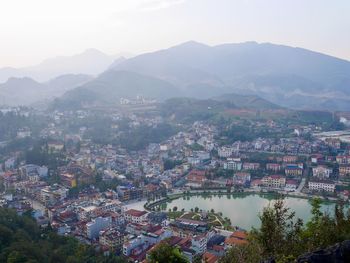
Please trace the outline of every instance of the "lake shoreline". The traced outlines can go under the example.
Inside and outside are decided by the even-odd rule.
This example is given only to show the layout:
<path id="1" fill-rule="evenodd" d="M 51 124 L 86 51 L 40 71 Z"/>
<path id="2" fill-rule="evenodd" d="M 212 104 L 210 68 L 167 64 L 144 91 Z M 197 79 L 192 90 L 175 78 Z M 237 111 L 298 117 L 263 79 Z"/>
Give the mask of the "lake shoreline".
<path id="1" fill-rule="evenodd" d="M 329 199 L 322 196 L 316 195 L 297 195 L 289 193 L 267 192 L 255 191 L 233 192 L 227 193 L 229 192 L 213 191 L 204 191 L 200 190 L 200 191 L 195 190 L 195 192 L 192 191 L 173 194 L 169 195 L 165 198 L 156 200 L 153 202 L 148 204 L 147 201 L 144 205 L 144 208 L 148 211 L 152 211 L 153 207 L 178 199 L 182 197 L 191 196 L 212 196 L 210 195 L 217 196 L 247 196 L 251 195 L 268 196 L 272 196 L 276 197 L 280 196 L 284 198 L 285 197 L 289 197 L 293 198 L 311 200 L 315 198 L 321 199 L 322 203 L 336 203 L 340 200 Z M 278 198 L 273 198 L 276 199 Z"/>
<path id="2" fill-rule="evenodd" d="M 200 191 L 192 192 L 176 193 L 167 197 L 144 204 L 144 208 L 148 211 L 162 211 L 167 212 L 176 208 L 177 211 L 182 211 L 189 212 L 195 209 L 202 211 L 210 211 L 213 209 L 217 212 L 221 212 L 223 216 L 231 219 L 232 225 L 246 229 L 250 229 L 253 227 L 258 227 L 260 223 L 258 216 L 260 212 L 274 200 L 278 199 L 281 195 L 286 199 L 286 206 L 296 213 L 296 218 L 300 218 L 306 222 L 311 218 L 311 206 L 310 202 L 315 196 L 306 197 L 308 196 L 283 195 L 276 192 L 268 192 L 270 193 L 253 191 L 245 192 L 230 192 L 232 193 L 214 191 L 210 192 L 204 191 L 198 192 Z M 323 199 L 321 210 L 332 214 L 336 203 L 336 201 Z"/>

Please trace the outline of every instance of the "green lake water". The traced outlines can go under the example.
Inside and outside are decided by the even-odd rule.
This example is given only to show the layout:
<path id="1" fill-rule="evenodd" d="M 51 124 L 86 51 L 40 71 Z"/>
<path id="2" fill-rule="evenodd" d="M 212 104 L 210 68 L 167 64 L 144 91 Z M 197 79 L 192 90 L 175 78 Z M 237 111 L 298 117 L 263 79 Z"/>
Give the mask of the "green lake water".
<path id="1" fill-rule="evenodd" d="M 259 227 L 260 221 L 258 215 L 268 203 L 273 203 L 274 199 L 274 195 L 265 195 L 251 194 L 247 195 L 241 194 L 243 195 L 225 195 L 199 196 L 183 197 L 161 205 L 161 209 L 166 211 L 170 208 L 171 209 L 176 206 L 179 210 L 184 209 L 189 212 L 191 208 L 199 207 L 197 208 L 207 211 L 213 209 L 217 212 L 223 212 L 223 217 L 227 217 L 231 219 L 232 225 L 240 227 L 249 230 L 253 227 Z M 311 217 L 311 205 L 309 200 L 295 197 L 285 197 L 286 206 L 296 213 L 296 216 L 306 221 Z M 333 214 L 335 204 L 330 202 L 324 202 L 322 205 L 322 210 Z"/>

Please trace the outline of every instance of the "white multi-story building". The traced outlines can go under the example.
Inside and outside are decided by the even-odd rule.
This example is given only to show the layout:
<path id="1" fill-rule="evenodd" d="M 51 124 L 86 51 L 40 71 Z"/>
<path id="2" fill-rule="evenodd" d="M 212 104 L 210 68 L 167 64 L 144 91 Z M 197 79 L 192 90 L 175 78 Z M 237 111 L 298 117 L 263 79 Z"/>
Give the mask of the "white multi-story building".
<path id="1" fill-rule="evenodd" d="M 51 186 L 47 186 L 41 189 L 40 192 L 40 196 L 41 202 L 43 202 L 45 204 L 55 204 L 60 201 L 64 200 L 67 196 L 68 192 L 68 189 L 64 187 L 58 185 L 55 185 Z"/>
<path id="2" fill-rule="evenodd" d="M 317 180 L 313 179 L 308 182 L 308 186 L 310 190 L 318 191 L 322 191 L 333 192 L 335 191 L 335 183 L 331 182 L 333 181 L 321 180 Z"/>
<path id="3" fill-rule="evenodd" d="M 129 240 L 123 244 L 123 254 L 126 256 L 134 255 L 138 255 L 147 249 L 151 246 L 163 240 L 172 236 L 172 232 L 169 230 L 163 230 L 156 234 L 154 233 L 143 233 L 135 238 L 133 238 Z"/>
<path id="4" fill-rule="evenodd" d="M 233 152 L 233 148 L 231 147 L 222 147 L 218 148 L 218 153 L 219 157 L 223 158 L 227 158 L 231 156 Z"/>
<path id="5" fill-rule="evenodd" d="M 133 209 L 131 209 L 126 211 L 125 210 L 124 215 L 125 221 L 133 223 L 140 223 L 146 221 L 148 212 L 144 211 L 141 211 Z"/>
<path id="6" fill-rule="evenodd" d="M 313 176 L 320 178 L 329 178 L 333 171 L 333 169 L 323 165 L 318 165 L 317 167 L 313 167 L 312 169 L 313 173 Z"/>
<path id="7" fill-rule="evenodd" d="M 295 180 L 289 179 L 291 180 L 287 180 L 286 183 L 284 190 L 289 192 L 294 191 L 296 190 L 298 186 L 298 182 Z"/>
<path id="8" fill-rule="evenodd" d="M 192 243 L 191 247 L 196 253 L 197 254 L 202 254 L 206 252 L 207 248 L 207 244 L 209 239 L 213 237 L 214 233 L 213 231 L 210 231 L 203 234 L 194 236 L 192 238 Z"/>
<path id="9" fill-rule="evenodd" d="M 286 178 L 284 176 L 278 175 L 273 175 L 269 176 L 264 176 L 262 179 L 262 184 L 266 187 L 277 188 L 281 188 L 285 187 L 286 183 Z"/>
<path id="10" fill-rule="evenodd" d="M 117 200 L 109 200 L 100 204 L 99 209 L 104 212 L 110 211 L 111 212 L 117 212 L 121 210 L 121 202 Z"/>
<path id="11" fill-rule="evenodd" d="M 225 162 L 223 166 L 225 170 L 241 170 L 242 168 L 242 163 L 240 162 L 232 161 L 228 161 L 226 162 Z"/>
<path id="12" fill-rule="evenodd" d="M 94 239 L 98 237 L 99 236 L 99 232 L 111 226 L 112 222 L 111 217 L 99 217 L 92 220 L 92 221 L 86 224 L 87 237 L 90 239 Z"/>

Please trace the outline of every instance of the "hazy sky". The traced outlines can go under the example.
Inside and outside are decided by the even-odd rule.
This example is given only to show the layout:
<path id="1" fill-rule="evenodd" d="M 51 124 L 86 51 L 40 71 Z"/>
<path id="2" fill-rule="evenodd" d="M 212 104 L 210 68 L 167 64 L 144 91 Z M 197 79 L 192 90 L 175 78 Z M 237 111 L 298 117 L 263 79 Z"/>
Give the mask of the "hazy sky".
<path id="1" fill-rule="evenodd" d="M 95 48 L 110 54 L 126 51 L 138 53 L 164 48 L 189 40 L 194 40 L 212 45 L 230 42 L 243 42 L 253 40 L 260 42 L 269 42 L 303 47 L 350 60 L 350 0 L 0 0 L 0 66 L 24 66 L 38 63 L 43 59 L 59 55 L 70 55 L 79 53 L 88 48 Z"/>

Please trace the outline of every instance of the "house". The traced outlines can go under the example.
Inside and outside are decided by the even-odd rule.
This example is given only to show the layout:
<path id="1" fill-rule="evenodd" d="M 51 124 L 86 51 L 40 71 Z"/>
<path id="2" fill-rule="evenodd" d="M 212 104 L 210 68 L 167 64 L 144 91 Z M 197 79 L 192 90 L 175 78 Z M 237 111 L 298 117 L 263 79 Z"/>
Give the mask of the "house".
<path id="1" fill-rule="evenodd" d="M 114 251 L 117 249 L 122 247 L 124 242 L 124 235 L 120 232 L 117 230 L 113 228 L 107 228 L 99 233 L 99 241 L 100 245 L 108 248 L 109 250 Z"/>
<path id="2" fill-rule="evenodd" d="M 260 168 L 260 164 L 259 163 L 255 163 L 245 162 L 243 164 L 243 169 L 246 170 L 258 170 Z"/>
<path id="3" fill-rule="evenodd" d="M 123 243 L 123 253 L 124 255 L 130 257 L 133 261 L 138 260 L 139 262 L 145 259 L 146 257 L 146 253 L 150 248 L 156 244 L 160 243 L 163 240 L 171 237 L 171 231 L 161 229 L 154 232 L 144 232 L 140 235 L 136 237 L 133 237 L 127 241 Z"/>
<path id="4" fill-rule="evenodd" d="M 241 170 L 242 168 L 242 164 L 241 162 L 233 161 L 228 161 L 224 163 L 223 168 L 226 170 Z"/>
<path id="5" fill-rule="evenodd" d="M 136 209 L 131 209 L 126 211 L 125 210 L 124 215 L 125 221 L 133 223 L 139 223 L 143 222 L 147 220 L 147 216 L 148 212 L 144 211 L 134 210 Z"/>
<path id="6" fill-rule="evenodd" d="M 77 186 L 77 182 L 76 178 L 74 174 L 66 173 L 61 173 L 59 176 L 62 184 L 67 187 L 70 188 L 72 188 Z"/>
<path id="7" fill-rule="evenodd" d="M 192 153 L 202 162 L 210 159 L 210 153 L 205 151 L 196 151 Z"/>
<path id="8" fill-rule="evenodd" d="M 340 149 L 341 147 L 341 140 L 338 138 L 326 138 L 325 141 L 326 145 L 327 145 L 335 149 Z"/>
<path id="9" fill-rule="evenodd" d="M 254 179 L 251 183 L 251 187 L 254 188 L 258 188 L 263 185 L 263 183 L 261 179 Z"/>
<path id="10" fill-rule="evenodd" d="M 26 128 L 22 128 L 17 131 L 17 138 L 23 139 L 24 138 L 29 137 L 31 136 L 31 132 L 29 128 L 27 126 Z"/>
<path id="11" fill-rule="evenodd" d="M 285 174 L 288 176 L 301 176 L 303 173 L 303 169 L 299 166 L 295 164 L 289 164 L 291 165 L 286 165 L 285 170 Z"/>
<path id="12" fill-rule="evenodd" d="M 251 176 L 250 173 L 246 172 L 236 172 L 233 177 L 233 183 L 236 185 L 244 185 L 249 184 L 251 180 Z"/>
<path id="13" fill-rule="evenodd" d="M 314 154 L 316 155 L 312 155 L 311 158 L 311 163 L 316 164 L 321 163 L 319 162 L 323 161 L 324 157 L 322 154 Z"/>
<path id="14" fill-rule="evenodd" d="M 297 181 L 292 179 L 288 179 L 287 181 L 286 179 L 285 191 L 287 191 L 291 192 L 296 190 L 298 186 L 298 182 Z"/>
<path id="15" fill-rule="evenodd" d="M 94 178 L 94 174 L 92 169 L 91 169 L 87 166 L 83 166 L 79 165 L 76 163 L 72 163 L 67 166 L 60 169 L 60 174 L 70 174 L 75 176 L 77 186 L 78 185 L 85 184 L 89 184 L 93 182 Z M 68 179 L 67 184 L 68 184 L 73 181 L 72 177 L 68 176 Z"/>
<path id="16" fill-rule="evenodd" d="M 40 192 L 40 201 L 46 205 L 51 205 L 56 204 L 66 198 L 68 193 L 68 189 L 64 187 L 58 185 L 54 185 L 52 186 L 47 186 L 41 189 Z"/>
<path id="17" fill-rule="evenodd" d="M 286 182 L 286 178 L 284 176 L 280 175 L 272 175 L 270 176 L 264 176 L 261 181 L 264 187 L 276 188 L 280 188 L 285 187 Z"/>
<path id="18" fill-rule="evenodd" d="M 140 188 L 138 188 L 131 186 L 118 186 L 117 189 L 118 196 L 121 201 L 126 201 L 138 199 L 141 199 L 143 196 L 144 191 Z"/>
<path id="19" fill-rule="evenodd" d="M 59 151 L 63 150 L 64 146 L 64 143 L 63 142 L 55 141 L 52 141 L 48 142 L 48 149 L 52 151 Z"/>
<path id="20" fill-rule="evenodd" d="M 225 250 L 227 250 L 235 246 L 239 246 L 248 244 L 248 242 L 247 237 L 248 237 L 246 232 L 242 231 L 234 231 L 229 237 L 225 239 L 224 243 L 225 247 Z"/>
<path id="21" fill-rule="evenodd" d="M 7 170 L 14 169 L 16 164 L 16 160 L 18 160 L 14 157 L 10 157 L 12 158 L 7 158 L 9 159 L 5 160 L 4 164 L 5 170 Z"/>
<path id="22" fill-rule="evenodd" d="M 197 235 L 192 237 L 192 243 L 191 247 L 195 252 L 196 250 L 196 254 L 203 254 L 207 249 L 207 245 L 208 239 L 206 233 L 202 233 L 204 234 Z"/>
<path id="23" fill-rule="evenodd" d="M 298 157 L 296 156 L 283 156 L 282 161 L 285 163 L 295 163 L 297 161 Z"/>
<path id="24" fill-rule="evenodd" d="M 94 219 L 86 224 L 86 233 L 88 238 L 91 239 L 96 239 L 98 236 L 99 238 L 99 232 L 111 226 L 112 220 L 111 222 L 111 217 L 98 217 Z"/>
<path id="25" fill-rule="evenodd" d="M 221 147 L 219 148 L 218 149 L 218 156 L 222 158 L 227 158 L 231 156 L 232 156 L 234 149 L 231 147 Z"/>
<path id="26" fill-rule="evenodd" d="M 40 166 L 32 164 L 28 164 L 23 166 L 20 168 L 22 174 L 29 180 L 33 180 L 32 177 L 34 177 L 43 178 L 48 176 L 48 168 L 45 166 Z M 35 179 L 34 181 L 36 181 Z"/>
<path id="27" fill-rule="evenodd" d="M 182 218 L 178 218 L 174 221 L 170 222 L 169 226 L 172 230 L 174 236 L 178 236 L 183 238 L 186 237 L 191 237 L 197 235 L 202 234 L 207 232 L 209 227 L 208 223 L 202 221 L 189 219 Z"/>
<path id="28" fill-rule="evenodd" d="M 197 170 L 192 170 L 187 176 L 187 185 L 190 186 L 197 187 L 201 187 L 207 180 L 206 175 L 205 177 L 206 172 L 205 171 Z"/>
<path id="29" fill-rule="evenodd" d="M 8 171 L 2 174 L 1 175 L 1 176 L 3 180 L 3 184 L 5 188 L 5 190 L 12 189 L 13 189 L 15 185 L 19 180 L 19 176 L 17 172 L 12 171 Z"/>
<path id="30" fill-rule="evenodd" d="M 192 156 L 188 156 L 190 157 L 187 157 L 187 162 L 193 166 L 196 166 L 200 164 L 201 162 L 200 158 Z"/>
<path id="31" fill-rule="evenodd" d="M 341 177 L 345 177 L 350 175 L 350 165 L 346 165 L 343 164 L 339 165 L 339 174 Z"/>
<path id="32" fill-rule="evenodd" d="M 308 186 L 310 190 L 316 191 L 320 191 L 333 192 L 335 191 L 335 183 L 331 181 L 327 180 L 322 180 L 314 178 L 308 182 Z"/>
<path id="33" fill-rule="evenodd" d="M 209 263 L 217 263 L 219 259 L 219 257 L 209 252 L 205 252 L 202 257 L 202 262 Z"/>
<path id="34" fill-rule="evenodd" d="M 345 201 L 349 200 L 350 195 L 350 191 L 348 190 L 343 190 L 340 194 L 339 196 Z"/>
<path id="35" fill-rule="evenodd" d="M 350 164 L 350 156 L 348 155 L 338 155 L 340 156 L 336 156 L 336 162 L 339 164 Z"/>
<path id="36" fill-rule="evenodd" d="M 324 165 L 318 165 L 317 167 L 313 167 L 312 169 L 313 175 L 314 177 L 323 178 L 329 178 L 333 171 L 333 169 L 328 167 Z"/>
<path id="37" fill-rule="evenodd" d="M 266 170 L 273 171 L 273 172 L 277 172 L 281 171 L 282 168 L 280 164 L 276 163 L 267 163 L 266 166 Z"/>

